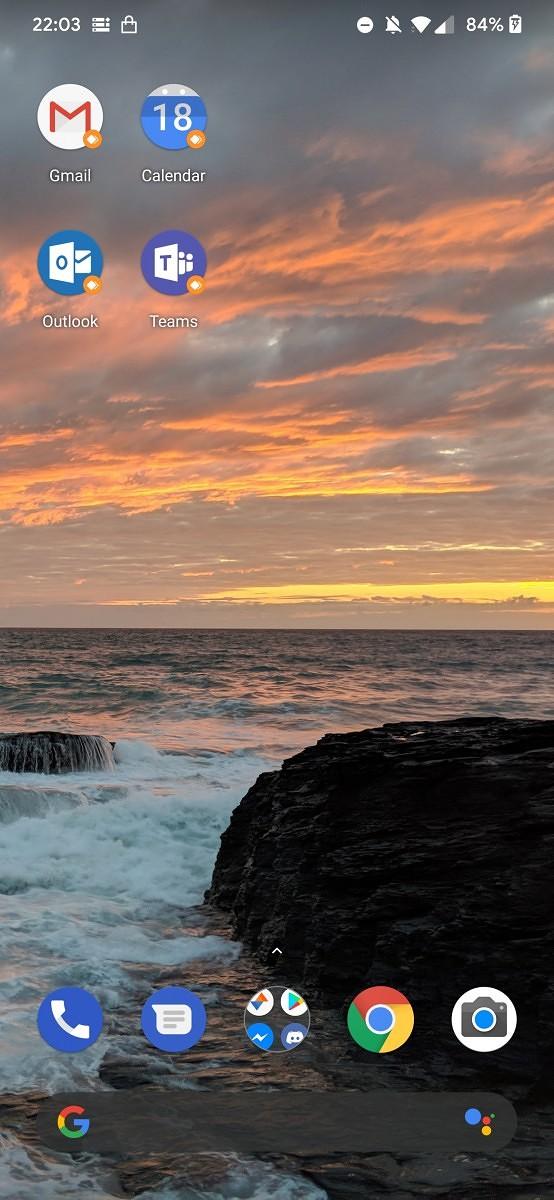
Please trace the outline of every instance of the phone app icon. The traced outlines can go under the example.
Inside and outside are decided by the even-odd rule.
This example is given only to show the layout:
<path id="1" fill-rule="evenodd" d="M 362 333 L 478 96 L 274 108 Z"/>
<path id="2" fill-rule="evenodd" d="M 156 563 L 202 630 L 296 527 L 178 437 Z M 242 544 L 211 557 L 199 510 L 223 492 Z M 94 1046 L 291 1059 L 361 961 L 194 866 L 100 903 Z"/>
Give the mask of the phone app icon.
<path id="1" fill-rule="evenodd" d="M 151 238 L 144 247 L 141 258 L 141 266 L 144 277 L 149 286 L 161 293 L 169 295 L 182 295 L 187 292 L 194 294 L 202 290 L 207 264 L 206 252 L 198 240 L 186 232 L 172 229 L 163 231 Z"/>
<path id="2" fill-rule="evenodd" d="M 37 120 L 39 128 L 44 138 L 59 149 L 67 150 L 92 149 L 98 148 L 102 141 L 100 134 L 103 122 L 103 108 L 98 98 L 90 89 L 78 84 L 62 84 L 53 88 L 44 95 L 37 108 Z"/>
<path id="3" fill-rule="evenodd" d="M 160 1050 L 171 1053 L 176 1053 L 187 1050 L 197 1043 L 205 1032 L 207 1020 L 205 1006 L 197 995 L 188 989 L 179 987 L 166 987 L 152 994 L 143 1006 L 141 1020 L 142 1029 L 148 1041 Z"/>
<path id="4" fill-rule="evenodd" d="M 484 987 L 477 987 L 466 992 L 457 1000 L 452 1012 L 452 1028 L 458 1040 L 469 1049 L 482 1053 L 492 1052 L 503 1047 L 513 1036 L 517 1023 L 517 1014 L 514 1004 L 506 994 L 496 988 Z"/>
<path id="5" fill-rule="evenodd" d="M 152 143 L 167 150 L 200 149 L 206 143 L 207 112 L 201 97 L 191 88 L 182 84 L 166 84 L 157 88 L 146 97 L 141 112 L 141 123 L 144 132 Z"/>
<path id="6" fill-rule="evenodd" d="M 87 234 L 78 230 L 63 230 L 52 235 L 43 243 L 38 256 L 38 270 L 43 283 L 52 290 L 62 295 L 96 294 L 100 290 L 103 265 L 102 253 L 96 241 Z"/>
<path id="7" fill-rule="evenodd" d="M 64 1052 L 78 1052 L 86 1049 L 97 1041 L 102 1029 L 103 1017 L 101 1006 L 92 994 L 83 989 L 75 987 L 64 987 L 52 992 L 42 1002 L 37 1013 L 37 1021 L 39 1032 L 44 1041 L 54 1049 Z"/>
<path id="8" fill-rule="evenodd" d="M 350 1034 L 355 1042 L 364 1049 L 374 1053 L 388 1053 L 397 1049 L 407 1041 L 413 1031 L 414 1023 L 414 1012 L 408 999 L 398 990 L 385 986 L 366 988 L 356 995 L 350 1004 L 347 1015 L 347 1024 Z"/>

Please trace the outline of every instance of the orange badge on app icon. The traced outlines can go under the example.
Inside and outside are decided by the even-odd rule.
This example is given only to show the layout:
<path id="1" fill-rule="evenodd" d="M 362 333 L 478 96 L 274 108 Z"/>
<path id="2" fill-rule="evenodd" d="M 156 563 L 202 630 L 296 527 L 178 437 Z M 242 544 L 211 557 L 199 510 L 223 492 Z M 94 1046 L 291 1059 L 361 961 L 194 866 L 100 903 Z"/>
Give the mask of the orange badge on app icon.
<path id="1" fill-rule="evenodd" d="M 90 275 L 83 280 L 83 288 L 86 293 L 92 295 L 96 294 L 102 289 L 102 279 L 98 276 Z"/>
<path id="2" fill-rule="evenodd" d="M 205 146 L 207 140 L 206 135 L 202 130 L 196 129 L 192 129 L 187 135 L 186 139 L 188 147 L 194 150 L 202 148 Z"/>
<path id="3" fill-rule="evenodd" d="M 206 286 L 205 280 L 202 276 L 194 275 L 187 280 L 187 291 L 192 294 L 199 294 L 204 291 Z"/>
<path id="4" fill-rule="evenodd" d="M 102 145 L 103 139 L 101 132 L 95 129 L 88 129 L 83 136 L 83 142 L 86 148 L 93 150 L 97 149 Z"/>

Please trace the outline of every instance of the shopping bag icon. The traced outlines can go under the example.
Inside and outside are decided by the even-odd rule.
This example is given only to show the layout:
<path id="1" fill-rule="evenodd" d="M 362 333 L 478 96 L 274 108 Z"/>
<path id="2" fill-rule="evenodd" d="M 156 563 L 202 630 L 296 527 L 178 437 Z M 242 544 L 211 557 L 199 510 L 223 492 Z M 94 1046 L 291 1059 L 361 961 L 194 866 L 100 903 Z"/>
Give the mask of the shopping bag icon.
<path id="1" fill-rule="evenodd" d="M 120 28 L 122 34 L 138 34 L 138 23 L 132 15 L 127 15 L 122 19 Z"/>

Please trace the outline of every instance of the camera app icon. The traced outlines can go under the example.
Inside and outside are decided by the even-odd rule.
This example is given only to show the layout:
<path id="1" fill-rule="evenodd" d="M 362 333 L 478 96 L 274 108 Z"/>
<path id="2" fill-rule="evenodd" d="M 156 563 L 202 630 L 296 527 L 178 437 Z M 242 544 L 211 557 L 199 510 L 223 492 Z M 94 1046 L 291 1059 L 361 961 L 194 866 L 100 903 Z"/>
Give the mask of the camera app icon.
<path id="1" fill-rule="evenodd" d="M 479 987 L 466 992 L 457 1000 L 452 1012 L 452 1025 L 455 1035 L 462 1044 L 477 1052 L 490 1052 L 501 1048 L 510 1040 L 516 1030 L 517 1018 L 515 1006 L 507 995 L 497 989 L 486 987 Z"/>

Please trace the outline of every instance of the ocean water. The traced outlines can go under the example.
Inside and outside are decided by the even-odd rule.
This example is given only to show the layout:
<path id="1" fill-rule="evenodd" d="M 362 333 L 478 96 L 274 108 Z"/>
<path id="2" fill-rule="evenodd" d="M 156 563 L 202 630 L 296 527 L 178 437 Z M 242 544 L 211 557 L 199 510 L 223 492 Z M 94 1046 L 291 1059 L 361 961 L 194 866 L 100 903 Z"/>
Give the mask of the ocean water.
<path id="1" fill-rule="evenodd" d="M 201 959 L 222 965 L 234 961 L 241 947 L 205 929 L 197 906 L 209 881 L 220 838 L 232 810 L 258 774 L 327 732 L 367 727 L 385 721 L 476 714 L 554 717 L 551 634 L 477 633 L 162 631 L 4 631 L 0 631 L 0 732 L 49 729 L 101 734 L 116 744 L 112 771 L 55 776 L 0 774 L 0 1092 L 5 1093 L 103 1087 L 98 1070 L 106 1048 L 103 1039 L 79 1055 L 56 1054 L 41 1041 L 35 1027 L 36 1010 L 43 996 L 61 983 L 84 986 L 95 992 L 107 1015 L 111 1054 L 144 1052 L 143 1038 L 109 1029 L 110 1014 L 140 1006 L 147 974 L 175 966 L 186 975 Z M 92 1160 L 74 1165 L 19 1142 L 12 1134 L 0 1133 L 0 1200 L 113 1195 L 102 1168 Z M 141 1194 L 167 1200 L 196 1196 L 311 1200 L 323 1194 L 313 1185 L 263 1164 L 229 1162 L 228 1173 L 216 1192 L 165 1188 Z"/>

